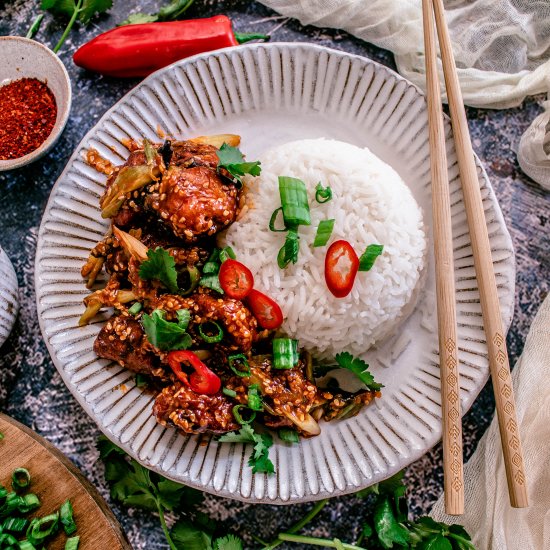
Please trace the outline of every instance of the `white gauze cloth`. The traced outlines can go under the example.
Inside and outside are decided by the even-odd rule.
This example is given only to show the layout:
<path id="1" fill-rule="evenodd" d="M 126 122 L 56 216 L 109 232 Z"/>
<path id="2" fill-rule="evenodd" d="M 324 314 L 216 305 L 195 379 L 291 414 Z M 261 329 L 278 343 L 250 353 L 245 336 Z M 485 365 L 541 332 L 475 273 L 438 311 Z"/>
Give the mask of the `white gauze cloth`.
<path id="1" fill-rule="evenodd" d="M 465 488 L 465 515 L 457 517 L 445 515 L 443 499 L 439 499 L 431 513 L 435 520 L 462 524 L 471 535 L 477 550 L 550 550 L 550 295 L 542 305 L 531 327 L 524 350 L 513 371 L 512 376 L 523 448 L 530 506 L 521 510 L 510 507 L 498 425 L 495 417 L 481 440 L 475 452 L 464 468 Z"/>
<path id="2" fill-rule="evenodd" d="M 467 105 L 486 108 L 507 108 L 519 105 L 526 96 L 550 91 L 550 0 L 444 0 L 447 21 L 451 36 L 463 98 Z M 342 29 L 366 41 L 393 52 L 398 70 L 403 76 L 425 90 L 425 68 L 421 0 L 259 0 L 284 16 L 296 18 L 303 24 Z M 525 173 L 546 188 L 550 188 L 550 131 L 546 135 L 546 126 L 550 119 L 550 101 L 546 113 L 537 119 L 523 137 L 518 155 L 521 166 Z M 438 62 L 444 100 L 445 96 L 441 64 Z"/>

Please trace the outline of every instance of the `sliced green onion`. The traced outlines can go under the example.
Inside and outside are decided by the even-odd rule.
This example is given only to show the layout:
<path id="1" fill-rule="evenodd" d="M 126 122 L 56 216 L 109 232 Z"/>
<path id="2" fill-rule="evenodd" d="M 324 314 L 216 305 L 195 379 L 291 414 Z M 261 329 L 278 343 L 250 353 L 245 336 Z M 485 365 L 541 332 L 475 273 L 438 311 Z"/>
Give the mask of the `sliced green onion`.
<path id="1" fill-rule="evenodd" d="M 217 322 L 213 321 L 208 321 L 198 326 L 198 330 L 200 337 L 207 343 L 215 343 L 219 342 L 223 339 L 224 335 L 223 329 Z M 210 335 L 204 331 L 207 330 L 211 327 L 216 331 L 214 335 Z"/>
<path id="2" fill-rule="evenodd" d="M 30 486 L 31 481 L 31 477 L 29 471 L 24 468 L 17 468 L 12 475 L 12 488 L 16 491 L 20 491 L 26 489 Z"/>
<path id="3" fill-rule="evenodd" d="M 307 190 L 305 184 L 302 180 L 296 178 L 285 176 L 279 176 L 278 180 L 279 184 L 279 190 L 284 221 L 287 228 L 311 224 L 310 213 L 307 194 Z"/>
<path id="4" fill-rule="evenodd" d="M 277 262 L 280 269 L 285 269 L 290 262 L 295 263 L 297 262 L 299 249 L 299 237 L 296 229 L 293 228 L 288 231 L 283 247 L 279 251 L 277 258 Z"/>
<path id="5" fill-rule="evenodd" d="M 28 527 L 29 521 L 23 518 L 9 517 L 4 522 L 1 528 L 1 532 L 9 532 L 13 534 L 19 534 L 25 531 Z"/>
<path id="6" fill-rule="evenodd" d="M 273 366 L 277 369 L 290 369 L 296 366 L 299 360 L 298 349 L 298 344 L 297 340 L 286 338 L 275 338 L 272 343 L 273 347 Z"/>
<path id="7" fill-rule="evenodd" d="M 196 288 L 199 284 L 201 277 L 200 272 L 197 267 L 191 266 L 186 266 L 183 272 L 179 273 L 178 280 L 178 286 L 180 286 L 179 294 L 183 296 L 187 296 L 191 294 Z M 182 288 L 183 282 L 179 280 L 183 277 L 180 276 L 187 272 L 189 281 L 184 288 Z M 187 283 L 187 281 L 184 282 Z"/>
<path id="8" fill-rule="evenodd" d="M 228 362 L 229 366 L 234 373 L 238 376 L 243 377 L 250 377 L 251 373 L 250 367 L 247 358 L 244 354 L 236 354 L 228 356 Z M 239 369 L 236 364 L 243 367 Z"/>
<path id="9" fill-rule="evenodd" d="M 143 306 L 142 305 L 140 302 L 136 302 L 128 309 L 128 313 L 129 313 L 132 315 L 137 315 L 141 310 Z"/>
<path id="10" fill-rule="evenodd" d="M 359 271 L 369 271 L 373 266 L 377 257 L 382 254 L 383 249 L 383 245 L 376 244 L 368 245 L 365 251 L 361 256 L 359 260 Z"/>
<path id="11" fill-rule="evenodd" d="M 1 534 L 0 535 L 0 548 L 8 550 L 13 548 L 14 550 L 18 548 L 18 542 L 16 538 L 12 535 L 7 533 L 3 533 Z"/>
<path id="12" fill-rule="evenodd" d="M 199 282 L 200 286 L 206 287 L 216 291 L 221 294 L 225 294 L 220 284 L 218 274 L 214 273 L 215 274 L 209 274 L 201 278 Z"/>
<path id="13" fill-rule="evenodd" d="M 23 541 L 18 542 L 19 546 L 19 550 L 36 550 L 36 547 L 33 545 L 27 540 L 23 540 Z"/>
<path id="14" fill-rule="evenodd" d="M 147 164 L 151 165 L 154 162 L 157 152 L 149 140 L 145 139 L 143 141 L 144 153 L 146 158 Z"/>
<path id="15" fill-rule="evenodd" d="M 50 536 L 55 534 L 59 528 L 59 512 L 40 518 L 36 518 L 32 520 L 27 530 L 27 539 L 34 545 L 42 544 L 45 539 Z"/>
<path id="16" fill-rule="evenodd" d="M 21 497 L 20 497 L 22 502 L 19 503 L 19 513 L 25 514 L 36 509 L 40 507 L 41 504 L 38 496 L 32 493 L 29 493 Z"/>
<path id="17" fill-rule="evenodd" d="M 279 229 L 275 227 L 276 220 L 280 211 L 281 213 L 283 209 L 284 208 L 280 207 L 273 212 L 269 222 L 269 227 L 270 231 L 275 232 L 284 232 L 288 229 L 284 226 L 283 228 Z"/>
<path id="18" fill-rule="evenodd" d="M 66 534 L 69 536 L 75 533 L 77 529 L 77 527 L 73 517 L 74 511 L 71 503 L 68 498 L 61 506 L 59 511 L 60 515 L 60 520 Z"/>
<path id="19" fill-rule="evenodd" d="M 316 187 L 315 199 L 318 203 L 322 204 L 327 202 L 332 199 L 332 191 L 329 186 L 325 187 L 322 186 L 321 182 L 319 182 Z"/>
<path id="20" fill-rule="evenodd" d="M 79 542 L 80 538 L 79 536 L 75 536 L 75 537 L 68 538 L 66 541 L 64 550 L 77 550 L 79 546 Z"/>
<path id="21" fill-rule="evenodd" d="M 226 387 L 225 387 L 223 388 L 222 389 L 222 393 L 230 397 L 234 397 L 233 398 L 237 396 L 237 393 L 233 390 L 230 389 Z"/>
<path id="22" fill-rule="evenodd" d="M 333 230 L 335 221 L 334 219 L 329 219 L 320 221 L 316 234 L 313 245 L 315 247 L 323 246 L 327 244 L 328 240 L 329 240 Z"/>
<path id="23" fill-rule="evenodd" d="M 18 496 L 15 492 L 11 492 L 6 495 L 6 497 L 0 509 L 0 518 L 7 517 L 13 514 L 17 510 L 21 511 L 21 506 L 25 504 L 24 497 Z"/>
<path id="24" fill-rule="evenodd" d="M 137 373 L 135 376 L 135 383 L 136 387 L 141 388 L 143 388 L 147 386 L 149 382 L 149 380 L 147 376 L 141 373 Z"/>
<path id="25" fill-rule="evenodd" d="M 204 264 L 203 269 L 203 274 L 207 274 L 218 273 L 219 269 L 219 263 L 220 249 L 215 248 L 212 252 L 206 263 Z"/>
<path id="26" fill-rule="evenodd" d="M 259 384 L 251 384 L 248 389 L 248 406 L 251 410 L 256 411 L 262 411 L 263 409 L 262 401 L 260 392 L 260 388 Z"/>
<path id="27" fill-rule="evenodd" d="M 0 485 L 0 507 L 5 503 L 8 493 L 7 489 L 4 487 Z"/>
<path id="28" fill-rule="evenodd" d="M 289 428 L 281 428 L 278 433 L 279 436 L 282 441 L 293 444 L 294 443 L 299 443 L 299 437 L 298 433 L 294 430 Z"/>
<path id="29" fill-rule="evenodd" d="M 220 263 L 224 262 L 228 259 L 236 259 L 236 255 L 232 248 L 229 246 L 222 248 L 219 253 L 219 257 Z"/>
<path id="30" fill-rule="evenodd" d="M 243 419 L 240 413 L 240 409 L 245 408 L 243 409 L 249 410 L 244 405 L 240 404 L 233 407 L 232 411 L 235 419 L 240 425 L 249 424 L 255 419 L 256 415 L 255 411 L 251 411 L 251 414 L 250 419 L 247 420 Z"/>
<path id="31" fill-rule="evenodd" d="M 4 439 L 5 436 L 4 435 L 1 431 L 0 433 L 0 441 Z"/>

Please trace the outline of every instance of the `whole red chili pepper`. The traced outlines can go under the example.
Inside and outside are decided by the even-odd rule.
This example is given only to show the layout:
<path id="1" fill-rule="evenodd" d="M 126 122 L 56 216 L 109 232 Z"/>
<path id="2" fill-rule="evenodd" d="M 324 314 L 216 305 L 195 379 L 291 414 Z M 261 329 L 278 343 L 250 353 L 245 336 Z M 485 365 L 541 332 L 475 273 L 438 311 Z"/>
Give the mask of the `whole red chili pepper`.
<path id="1" fill-rule="evenodd" d="M 169 366 L 176 375 L 178 379 L 197 393 L 211 395 L 215 394 L 220 390 L 221 384 L 220 378 L 214 373 L 191 351 L 173 351 L 168 354 L 167 358 Z M 189 376 L 181 370 L 181 363 L 187 363 L 196 371 Z"/>
<path id="2" fill-rule="evenodd" d="M 168 22 L 161 22 L 127 25 L 115 28 L 97 36 L 77 50 L 73 57 L 75 64 L 88 70 L 115 77 L 143 77 L 180 59 L 200 53 L 240 44 L 252 39 L 268 39 L 267 35 L 233 33 L 230 19 L 223 14 L 209 18 Z"/>

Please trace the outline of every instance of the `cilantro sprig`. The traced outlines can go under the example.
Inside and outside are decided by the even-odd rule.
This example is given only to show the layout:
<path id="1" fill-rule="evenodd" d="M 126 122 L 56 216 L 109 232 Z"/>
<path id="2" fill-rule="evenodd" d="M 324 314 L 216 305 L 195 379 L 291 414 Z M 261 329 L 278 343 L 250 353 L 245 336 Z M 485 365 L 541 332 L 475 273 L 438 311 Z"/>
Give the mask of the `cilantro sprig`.
<path id="1" fill-rule="evenodd" d="M 462 526 L 440 523 L 426 516 L 411 521 L 406 498 L 406 488 L 403 482 L 404 472 L 400 472 L 388 479 L 356 493 L 357 498 L 369 500 L 368 514 L 357 519 L 361 528 L 359 537 L 352 543 L 344 542 L 334 538 L 320 538 L 299 534 L 322 511 L 330 499 L 320 500 L 298 521 L 283 532 L 278 533 L 272 541 L 266 542 L 251 534 L 263 550 L 273 550 L 285 542 L 291 542 L 346 550 L 383 550 L 390 549 L 421 550 L 476 550 L 470 536 Z M 102 435 L 97 443 L 101 458 L 105 464 L 105 476 L 110 485 L 111 497 L 124 505 L 157 512 L 165 535 L 171 550 L 244 550 L 243 542 L 238 536 L 221 530 L 219 525 L 197 509 L 202 500 L 202 495 L 197 491 L 176 483 L 148 470 L 132 459 Z M 265 454 L 266 441 L 248 425 L 243 425 L 240 432 L 223 435 L 228 442 L 254 442 L 259 454 Z M 172 529 L 168 529 L 165 516 L 168 511 L 179 515 Z"/>
<path id="2" fill-rule="evenodd" d="M 193 3 L 195 0 L 171 0 L 168 4 L 160 8 L 158 12 L 153 14 L 141 13 L 142 12 L 130 14 L 126 20 L 119 24 L 119 26 L 127 25 L 131 24 L 148 23 L 160 21 L 171 21 L 176 20 L 182 16 Z"/>
<path id="3" fill-rule="evenodd" d="M 253 473 L 275 473 L 274 465 L 269 458 L 269 449 L 273 444 L 273 437 L 269 434 L 260 434 L 256 433 L 250 424 L 244 424 L 238 432 L 232 432 L 225 434 L 219 438 L 219 442 L 246 443 L 253 443 L 254 447 L 253 451 L 249 459 L 248 463 L 252 468 Z"/>
<path id="4" fill-rule="evenodd" d="M 133 459 L 129 458 L 124 452 L 104 436 L 100 436 L 97 444 L 101 459 L 105 466 L 105 478 L 109 482 L 111 497 L 125 506 L 140 508 L 158 513 L 162 529 L 171 550 L 243 550 L 241 539 L 235 536 L 221 533 L 216 537 L 217 525 L 194 508 L 203 501 L 202 493 L 174 482 L 146 469 Z M 180 513 L 180 518 L 170 530 L 168 528 L 165 516 L 167 512 Z"/>
<path id="5" fill-rule="evenodd" d="M 382 384 L 375 382 L 374 376 L 372 374 L 369 370 L 369 366 L 365 361 L 358 357 L 354 357 L 350 352 L 343 352 L 336 355 L 335 359 L 339 366 L 351 372 L 371 391 L 379 391 L 383 386 Z"/>
<path id="6" fill-rule="evenodd" d="M 218 169 L 223 168 L 230 173 L 240 186 L 242 183 L 242 176 L 249 174 L 253 176 L 258 176 L 261 172 L 260 161 L 249 162 L 245 162 L 243 155 L 239 149 L 224 143 L 217 152 L 217 155 L 219 160 Z"/>
<path id="7" fill-rule="evenodd" d="M 145 313 L 142 317 L 142 322 L 148 341 L 154 346 L 162 351 L 179 350 L 187 349 L 192 343 L 192 337 L 187 333 L 187 329 L 190 319 L 190 314 L 188 310 L 182 309 L 176 311 L 177 319 L 176 323 L 165 320 L 165 311 L 160 309 L 156 309 L 149 315 Z"/>
<path id="8" fill-rule="evenodd" d="M 54 15 L 70 19 L 61 37 L 56 45 L 52 50 L 57 53 L 65 41 L 72 28 L 77 20 L 84 25 L 88 24 L 95 15 L 104 13 L 112 7 L 112 0 L 42 0 L 41 8 L 50 12 Z"/>
<path id="9" fill-rule="evenodd" d="M 141 263 L 139 271 L 139 278 L 146 280 L 155 279 L 161 281 L 171 292 L 178 293 L 177 274 L 174 258 L 167 251 L 158 246 L 155 250 L 149 249 L 147 253 L 148 259 Z"/>

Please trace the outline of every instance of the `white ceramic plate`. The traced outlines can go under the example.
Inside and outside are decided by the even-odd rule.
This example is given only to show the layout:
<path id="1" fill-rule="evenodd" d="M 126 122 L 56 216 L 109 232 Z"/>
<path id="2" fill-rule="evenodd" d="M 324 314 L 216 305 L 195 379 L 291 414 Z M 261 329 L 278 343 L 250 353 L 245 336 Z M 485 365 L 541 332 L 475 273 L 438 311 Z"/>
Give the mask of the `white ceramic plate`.
<path id="1" fill-rule="evenodd" d="M 322 434 L 290 447 L 277 440 L 270 453 L 277 475 L 252 474 L 246 463 L 251 449 L 240 444 L 223 444 L 195 436 L 187 437 L 157 424 L 151 413 L 153 397 L 135 387 L 133 373 L 93 355 L 92 344 L 108 314 L 102 314 L 93 324 L 79 329 L 76 322 L 83 309 L 82 300 L 87 295 L 79 270 L 89 251 L 107 230 L 107 221 L 100 219 L 98 201 L 106 179 L 83 162 L 84 151 L 91 147 L 118 164 L 129 154 L 120 142 L 121 138 L 157 138 L 157 127 L 174 136 L 185 137 L 213 133 L 237 133 L 242 135 L 242 149 L 251 159 L 272 145 L 302 138 L 329 137 L 369 147 L 399 172 L 423 209 L 427 226 L 431 228 L 429 148 L 425 99 L 416 87 L 393 72 L 364 58 L 307 44 L 278 44 L 238 47 L 183 60 L 149 77 L 109 110 L 81 142 L 52 191 L 40 228 L 36 265 L 36 283 L 39 317 L 43 334 L 54 361 L 68 387 L 105 434 L 144 465 L 168 477 L 211 493 L 253 502 L 286 503 L 319 499 L 355 491 L 390 476 L 429 450 L 441 437 L 441 418 L 433 266 L 430 255 L 426 285 L 414 313 L 399 330 L 399 335 L 365 356 L 385 386 L 382 399 L 353 419 L 322 425 Z M 488 377 L 488 362 L 473 261 L 452 140 L 447 139 L 455 256 L 462 408 L 467 411 Z M 512 244 L 488 178 L 478 161 L 478 167 L 504 321 L 509 326 L 513 310 L 515 265 Z"/>

